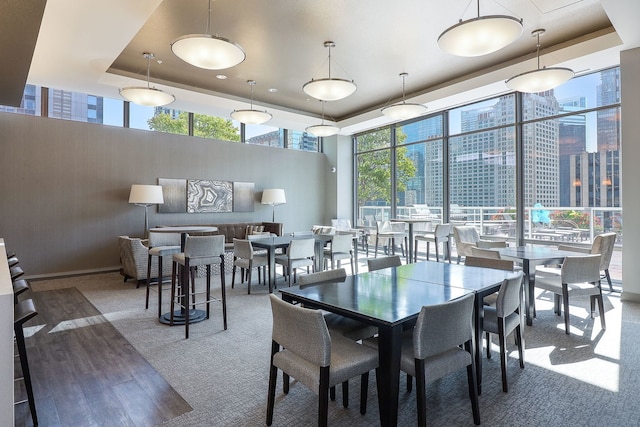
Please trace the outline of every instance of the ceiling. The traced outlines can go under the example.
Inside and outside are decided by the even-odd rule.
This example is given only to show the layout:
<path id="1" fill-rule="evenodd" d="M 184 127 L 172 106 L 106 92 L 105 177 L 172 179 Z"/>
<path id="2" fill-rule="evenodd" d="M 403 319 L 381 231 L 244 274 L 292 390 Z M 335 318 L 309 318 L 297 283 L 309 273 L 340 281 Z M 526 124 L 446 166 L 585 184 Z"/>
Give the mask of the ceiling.
<path id="1" fill-rule="evenodd" d="M 202 70 L 184 62 L 171 53 L 170 43 L 181 35 L 207 32 L 208 0 L 149 0 L 132 2 L 128 0 L 72 0 L 47 2 L 43 12 L 36 6 L 25 12 L 20 4 L 46 4 L 44 0 L 28 2 L 10 1 L 8 6 L 0 6 L 2 40 L 18 40 L 15 34 L 34 33 L 34 20 L 42 20 L 35 45 L 9 51 L 10 42 L 0 44 L 0 51 L 15 59 L 15 70 L 10 62 L 2 74 L 14 89 L 28 83 L 116 98 L 120 87 L 145 84 L 147 66 L 142 52 L 152 52 L 160 62 L 152 62 L 151 79 L 153 85 L 176 95 L 172 108 L 227 117 L 233 109 L 248 108 L 249 88 L 246 80 L 255 80 L 254 107 L 267 109 L 274 117 L 268 125 L 299 129 L 319 122 L 321 104 L 301 91 L 304 82 L 328 76 L 328 50 L 322 45 L 329 39 L 337 44 L 331 51 L 331 76 L 354 80 L 358 87 L 356 93 L 343 100 L 326 103 L 325 114 L 348 134 L 390 122 L 379 112 L 382 107 L 401 99 L 403 85 L 398 73 L 407 72 L 406 91 L 408 100 L 426 104 L 431 111 L 507 90 L 504 80 L 516 74 L 535 68 L 535 39 L 529 35 L 535 28 L 546 28 L 542 39 L 542 64 L 570 66 L 579 73 L 617 64 L 619 50 L 640 46 L 640 32 L 632 17 L 640 15 L 640 2 L 633 0 L 480 0 L 480 15 L 504 14 L 523 19 L 524 32 L 519 41 L 498 52 L 478 58 L 460 58 L 442 52 L 435 43 L 440 33 L 458 21 L 476 16 L 476 0 L 450 0 L 446 2 L 407 0 L 392 2 L 385 0 L 350 1 L 340 0 L 217 0 L 212 2 L 211 33 L 230 39 L 242 46 L 247 56 L 245 61 L 235 67 L 218 71 Z M 6 100 L 4 86 L 0 86 L 0 101 Z M 33 16 L 30 26 L 24 25 L 25 16 Z M 30 65 L 28 75 L 25 79 L 25 63 Z M 220 73 L 228 77 L 223 80 L 216 78 Z"/>

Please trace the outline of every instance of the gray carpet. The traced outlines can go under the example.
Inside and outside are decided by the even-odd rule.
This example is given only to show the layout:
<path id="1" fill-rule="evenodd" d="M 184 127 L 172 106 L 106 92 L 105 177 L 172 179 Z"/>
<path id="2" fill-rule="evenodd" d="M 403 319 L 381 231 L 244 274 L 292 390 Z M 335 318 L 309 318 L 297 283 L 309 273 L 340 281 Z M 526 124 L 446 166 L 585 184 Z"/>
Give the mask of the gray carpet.
<path id="1" fill-rule="evenodd" d="M 605 292 L 607 331 L 600 330 L 600 320 L 587 317 L 588 299 L 576 299 L 571 302 L 571 336 L 565 336 L 563 320 L 553 314 L 551 295 L 539 294 L 536 303 L 539 314 L 532 327 L 525 328 L 526 368 L 520 370 L 513 338 L 509 338 L 509 394 L 501 391 L 499 358 L 484 359 L 483 392 L 480 398 L 481 420 L 485 426 L 550 426 L 601 425 L 640 426 L 640 408 L 637 403 L 640 392 L 640 305 L 619 301 L 619 295 Z M 162 426 L 264 426 L 270 349 L 271 317 L 266 288 L 254 284 L 251 295 L 246 295 L 246 284 L 231 290 L 228 277 L 228 331 L 223 331 L 220 307 L 214 305 L 212 319 L 191 326 L 190 339 L 185 341 L 183 327 L 170 327 L 159 324 L 156 318 L 156 294 L 152 294 L 152 308 L 144 310 L 144 289 L 123 281 L 116 273 L 33 282 L 34 291 L 76 286 L 87 298 L 150 363 L 192 407 L 192 411 L 166 422 Z M 473 426 L 465 373 L 461 371 L 427 386 L 427 421 L 434 426 Z M 317 413 L 317 397 L 302 385 L 293 383 L 289 395 L 283 396 L 279 380 L 273 426 L 315 425 Z M 350 382 L 351 406 L 347 409 L 342 408 L 340 390 L 336 402 L 330 402 L 329 424 L 336 426 L 364 426 L 379 425 L 375 376 L 371 374 L 367 415 L 361 416 L 358 409 L 359 378 Z M 402 378 L 399 408 L 399 426 L 416 426 L 415 392 L 406 393 Z"/>

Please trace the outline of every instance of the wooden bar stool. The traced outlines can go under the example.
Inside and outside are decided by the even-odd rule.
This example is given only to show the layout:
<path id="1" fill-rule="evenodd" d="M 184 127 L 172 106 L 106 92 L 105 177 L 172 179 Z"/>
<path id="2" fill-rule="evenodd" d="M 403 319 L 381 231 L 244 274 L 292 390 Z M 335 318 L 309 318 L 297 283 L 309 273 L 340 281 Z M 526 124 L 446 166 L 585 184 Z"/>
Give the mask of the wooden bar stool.
<path id="1" fill-rule="evenodd" d="M 38 425 L 35 403 L 32 386 L 26 350 L 24 333 L 23 328 L 23 324 L 38 314 L 34 305 L 33 300 L 28 299 L 21 301 L 15 305 L 14 312 L 14 330 L 18 352 L 22 370 L 23 379 L 25 383 L 31 415 L 33 420 L 34 426 Z M 27 402 L 23 400 L 15 403 L 16 404 Z"/>

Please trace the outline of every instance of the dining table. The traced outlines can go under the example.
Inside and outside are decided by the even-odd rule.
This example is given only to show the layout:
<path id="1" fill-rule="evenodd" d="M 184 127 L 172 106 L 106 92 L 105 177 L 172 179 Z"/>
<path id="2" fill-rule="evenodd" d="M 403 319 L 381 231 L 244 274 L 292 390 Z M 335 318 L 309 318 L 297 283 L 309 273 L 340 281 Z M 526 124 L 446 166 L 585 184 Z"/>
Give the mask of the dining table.
<path id="1" fill-rule="evenodd" d="M 514 261 L 522 264 L 525 287 L 525 301 L 526 321 L 528 326 L 532 326 L 535 315 L 535 267 L 538 265 L 561 264 L 566 256 L 580 256 L 576 252 L 560 250 L 554 247 L 541 245 L 525 245 L 523 246 L 500 248 L 496 249 L 500 254 L 501 258 Z"/>
<path id="2" fill-rule="evenodd" d="M 302 287 L 298 286 L 280 289 L 283 300 L 294 303 L 303 303 L 305 307 L 317 308 L 342 315 L 378 327 L 379 375 L 376 375 L 381 426 L 397 426 L 402 330 L 414 324 L 423 306 L 441 304 L 471 293 L 475 294 L 473 323 L 474 327 L 474 356 L 478 369 L 478 385 L 481 385 L 481 352 L 478 347 L 482 345 L 482 300 L 484 296 L 496 291 L 505 279 L 512 276 L 513 272 L 453 264 L 426 261 L 349 276 L 342 280 L 330 281 Z"/>
<path id="3" fill-rule="evenodd" d="M 147 231 L 155 233 L 179 233 L 181 236 L 181 252 L 185 251 L 186 237 L 190 234 L 214 233 L 218 231 L 218 228 L 214 226 L 199 226 L 172 226 L 151 228 Z M 187 317 L 185 300 L 186 296 L 185 292 L 181 290 L 181 308 L 173 312 L 173 325 L 184 325 Z M 196 323 L 202 321 L 206 318 L 206 311 L 193 308 L 189 312 L 189 324 Z M 179 265 L 178 281 L 180 289 L 188 289 L 188 282 L 189 278 L 188 271 Z M 171 324 L 171 311 L 160 316 L 159 321 L 164 324 Z M 162 283 L 157 285 L 161 287 Z M 175 297 L 172 294 L 171 298 Z"/>

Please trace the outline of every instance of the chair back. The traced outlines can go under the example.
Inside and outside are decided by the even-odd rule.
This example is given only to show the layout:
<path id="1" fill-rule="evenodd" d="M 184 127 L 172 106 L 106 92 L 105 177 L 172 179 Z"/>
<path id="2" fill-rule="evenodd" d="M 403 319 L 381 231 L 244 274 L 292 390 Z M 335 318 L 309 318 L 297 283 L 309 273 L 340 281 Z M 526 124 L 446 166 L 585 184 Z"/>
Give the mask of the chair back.
<path id="1" fill-rule="evenodd" d="M 505 241 L 498 241 L 482 240 L 478 240 L 476 244 L 477 247 L 481 249 L 493 249 L 506 248 L 507 246 L 507 242 Z"/>
<path id="2" fill-rule="evenodd" d="M 308 231 L 296 231 L 292 232 L 292 236 L 294 237 L 309 236 L 313 236 L 314 233 L 310 230 Z"/>
<path id="3" fill-rule="evenodd" d="M 597 253 L 601 255 L 600 264 L 600 270 L 607 270 L 609 267 L 617 235 L 616 233 L 613 232 L 609 233 L 603 233 L 596 236 L 592 245 L 591 254 L 596 254 Z"/>
<path id="4" fill-rule="evenodd" d="M 588 282 L 592 283 L 599 282 L 600 278 L 600 254 L 592 254 L 594 255 L 574 256 L 569 256 L 564 259 L 561 269 L 561 279 L 562 283 L 579 283 Z"/>
<path id="5" fill-rule="evenodd" d="M 332 227 L 333 227 L 338 231 L 343 231 L 350 230 L 352 229 L 351 220 L 347 219 L 332 219 L 331 221 Z"/>
<path id="6" fill-rule="evenodd" d="M 489 249 L 483 249 L 476 247 L 472 247 L 471 250 L 472 256 L 475 257 L 494 259 L 501 259 L 500 253 L 498 251 Z"/>
<path id="7" fill-rule="evenodd" d="M 437 224 L 435 229 L 434 234 L 437 239 L 440 239 L 448 237 L 450 235 L 452 227 L 451 224 Z"/>
<path id="8" fill-rule="evenodd" d="M 475 226 L 453 226 L 454 233 L 454 237 L 457 243 L 471 243 L 475 245 L 480 239 L 477 231 Z"/>
<path id="9" fill-rule="evenodd" d="M 519 270 L 513 278 L 505 279 L 500 288 L 496 302 L 496 315 L 503 318 L 514 312 L 521 307 L 522 297 L 523 273 Z"/>
<path id="10" fill-rule="evenodd" d="M 148 236 L 148 247 L 150 248 L 162 246 L 181 246 L 181 237 L 180 233 L 169 233 L 149 231 Z"/>
<path id="11" fill-rule="evenodd" d="M 336 253 L 347 253 L 345 254 L 351 253 L 353 236 L 350 234 L 337 234 L 332 237 L 331 244 L 331 252 L 335 254 Z"/>
<path id="12" fill-rule="evenodd" d="M 315 243 L 315 238 L 306 238 L 304 239 L 295 239 L 291 241 L 288 247 L 287 254 L 290 259 L 298 259 L 314 257 L 315 255 L 314 247 Z"/>
<path id="13" fill-rule="evenodd" d="M 407 223 L 401 222 L 390 222 L 389 224 L 392 232 L 405 232 L 406 224 Z"/>
<path id="14" fill-rule="evenodd" d="M 253 259 L 253 250 L 252 245 L 250 240 L 239 239 L 233 238 L 234 252 L 234 256 L 238 258 L 245 259 Z"/>
<path id="15" fill-rule="evenodd" d="M 393 256 L 378 258 L 368 259 L 367 261 L 368 267 L 368 271 L 373 271 L 391 267 L 397 267 L 402 265 L 400 255 L 395 255 Z"/>
<path id="16" fill-rule="evenodd" d="M 488 258 L 471 256 L 467 256 L 465 259 L 465 265 L 470 266 L 489 268 L 508 271 L 514 271 L 514 262 L 510 260 Z"/>
<path id="17" fill-rule="evenodd" d="M 423 306 L 418 317 L 413 333 L 413 342 L 414 358 L 423 359 L 457 347 L 471 339 L 472 335 L 472 316 L 474 304 L 474 294 L 469 294 L 457 299 L 439 305 Z"/>
<path id="18" fill-rule="evenodd" d="M 186 239 L 184 252 L 185 257 L 192 258 L 216 256 L 223 255 L 225 251 L 224 249 L 225 235 L 198 236 L 190 236 L 188 235 Z"/>
<path id="19" fill-rule="evenodd" d="M 271 293 L 270 298 L 273 318 L 272 339 L 289 351 L 316 366 L 325 367 L 330 365 L 331 353 L 331 339 L 322 311 L 303 308 L 283 301 Z"/>
<path id="20" fill-rule="evenodd" d="M 346 270 L 343 268 L 336 269 L 302 275 L 298 279 L 298 284 L 301 286 L 323 282 L 334 281 L 343 279 L 347 277 Z"/>

